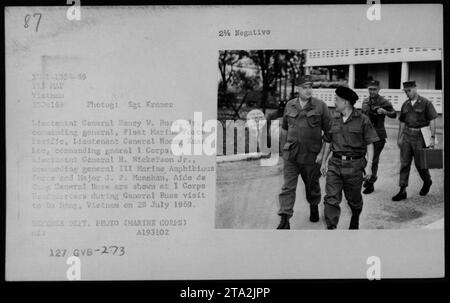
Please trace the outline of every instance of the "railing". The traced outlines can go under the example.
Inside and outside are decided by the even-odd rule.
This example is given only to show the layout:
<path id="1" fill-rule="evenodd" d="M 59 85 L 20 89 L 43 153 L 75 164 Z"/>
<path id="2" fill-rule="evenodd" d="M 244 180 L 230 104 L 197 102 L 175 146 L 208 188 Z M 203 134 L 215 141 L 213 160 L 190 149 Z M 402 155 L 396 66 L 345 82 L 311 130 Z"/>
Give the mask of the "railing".
<path id="1" fill-rule="evenodd" d="M 410 48 L 367 48 L 345 49 L 328 49 L 308 50 L 307 52 L 305 66 L 321 66 L 332 65 L 355 64 L 381 63 L 386 62 L 437 61 L 442 59 L 441 48 L 432 48 L 412 47 Z"/>
<path id="2" fill-rule="evenodd" d="M 396 89 L 380 89 L 380 95 L 384 96 L 392 103 L 395 110 L 399 111 L 403 103 L 407 98 L 405 94 L 402 90 Z M 436 110 L 440 114 L 442 114 L 442 108 L 443 102 L 442 91 L 438 90 L 418 90 L 418 93 L 432 102 Z M 333 107 L 335 106 L 334 102 L 335 98 L 335 89 L 313 89 L 313 96 L 325 102 L 328 106 Z M 362 102 L 365 98 L 369 96 L 367 89 L 355 89 L 355 91 L 358 95 L 359 99 L 355 105 L 356 108 L 361 108 Z"/>

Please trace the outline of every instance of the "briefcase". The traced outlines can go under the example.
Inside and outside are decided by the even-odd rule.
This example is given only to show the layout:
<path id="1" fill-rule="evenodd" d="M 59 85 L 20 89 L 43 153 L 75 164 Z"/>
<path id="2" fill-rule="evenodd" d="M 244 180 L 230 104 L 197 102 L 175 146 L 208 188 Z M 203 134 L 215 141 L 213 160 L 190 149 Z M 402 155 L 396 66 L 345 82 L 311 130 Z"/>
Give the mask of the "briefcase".
<path id="1" fill-rule="evenodd" d="M 443 151 L 442 149 L 438 149 L 422 148 L 424 149 L 419 149 L 418 153 L 419 159 L 419 168 L 424 169 L 439 169 L 443 168 Z"/>

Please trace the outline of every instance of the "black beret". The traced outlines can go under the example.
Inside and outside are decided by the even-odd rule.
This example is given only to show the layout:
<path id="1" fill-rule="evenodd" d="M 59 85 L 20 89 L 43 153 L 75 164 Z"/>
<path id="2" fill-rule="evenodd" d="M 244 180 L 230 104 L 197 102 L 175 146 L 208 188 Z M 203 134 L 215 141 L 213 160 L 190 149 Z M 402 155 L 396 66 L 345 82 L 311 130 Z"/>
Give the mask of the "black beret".
<path id="1" fill-rule="evenodd" d="M 357 94 L 351 89 L 347 87 L 343 86 L 339 86 L 335 91 L 336 95 L 344 99 L 349 101 L 352 105 L 356 103 L 356 102 L 359 98 Z"/>
<path id="2" fill-rule="evenodd" d="M 372 80 L 368 82 L 368 87 L 379 87 L 380 84 L 379 81 L 375 80 Z"/>
<path id="3" fill-rule="evenodd" d="M 416 82 L 414 81 L 405 81 L 407 82 L 403 82 L 403 86 L 404 90 L 406 88 L 416 87 Z"/>
<path id="4" fill-rule="evenodd" d="M 295 80 L 295 85 L 299 86 L 301 85 L 308 84 L 312 85 L 312 80 L 311 76 L 307 75 L 302 75 L 304 76 L 297 77 Z"/>

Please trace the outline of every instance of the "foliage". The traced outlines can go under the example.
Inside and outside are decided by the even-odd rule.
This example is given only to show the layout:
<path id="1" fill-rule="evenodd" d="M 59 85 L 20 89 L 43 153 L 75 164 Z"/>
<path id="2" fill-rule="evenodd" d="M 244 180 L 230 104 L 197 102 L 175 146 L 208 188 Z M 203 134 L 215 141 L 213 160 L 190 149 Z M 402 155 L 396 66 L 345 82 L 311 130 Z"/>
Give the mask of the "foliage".
<path id="1" fill-rule="evenodd" d="M 233 51 L 228 50 L 219 52 L 219 107 L 231 108 L 234 112 L 234 118 L 240 119 L 239 111 L 245 103 L 250 92 L 257 91 L 261 91 L 260 102 L 256 102 L 261 106 L 262 111 L 265 113 L 270 95 L 279 96 L 277 101 L 280 112 L 284 106 L 287 100 L 295 96 L 294 83 L 295 78 L 303 74 L 303 66 L 305 62 L 305 51 L 291 50 L 265 50 Z M 282 95 L 281 87 L 277 87 L 277 83 L 281 83 L 280 79 L 283 79 L 285 84 L 290 83 L 290 96 Z M 249 70 L 257 71 L 252 73 Z"/>

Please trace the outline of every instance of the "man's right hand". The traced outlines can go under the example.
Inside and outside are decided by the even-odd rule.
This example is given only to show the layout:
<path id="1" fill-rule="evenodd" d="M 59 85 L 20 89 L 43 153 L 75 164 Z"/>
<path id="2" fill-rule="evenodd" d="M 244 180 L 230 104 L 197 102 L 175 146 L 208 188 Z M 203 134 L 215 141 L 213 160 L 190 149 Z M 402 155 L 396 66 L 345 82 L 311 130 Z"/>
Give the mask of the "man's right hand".
<path id="1" fill-rule="evenodd" d="M 376 112 L 378 113 L 376 114 L 382 115 L 386 115 L 387 113 L 387 111 L 386 110 L 382 108 L 378 108 Z"/>
<path id="2" fill-rule="evenodd" d="M 397 144 L 400 149 L 403 142 L 403 136 L 400 136 L 397 141 Z"/>

